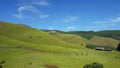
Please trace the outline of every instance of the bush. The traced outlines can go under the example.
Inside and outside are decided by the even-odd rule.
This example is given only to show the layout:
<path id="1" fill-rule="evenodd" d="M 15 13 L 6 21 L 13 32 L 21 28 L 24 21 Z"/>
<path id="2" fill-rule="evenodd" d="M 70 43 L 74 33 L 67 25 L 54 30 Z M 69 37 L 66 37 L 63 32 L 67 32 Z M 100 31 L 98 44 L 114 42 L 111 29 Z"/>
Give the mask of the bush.
<path id="1" fill-rule="evenodd" d="M 60 68 L 58 66 L 54 65 L 50 65 L 46 64 L 48 65 L 43 65 L 47 68 Z"/>
<path id="2" fill-rule="evenodd" d="M 5 27 L 5 25 L 2 26 Z"/>
<path id="3" fill-rule="evenodd" d="M 5 61 L 1 61 L 0 64 L 2 64 L 7 63 Z"/>
<path id="4" fill-rule="evenodd" d="M 32 36 L 29 36 L 29 38 L 32 38 Z"/>
<path id="5" fill-rule="evenodd" d="M 43 37 L 39 36 L 40 39 Z"/>
<path id="6" fill-rule="evenodd" d="M 2 68 L 1 64 L 0 67 L 1 68 Z"/>
<path id="7" fill-rule="evenodd" d="M 31 61 L 30 63 L 29 61 L 29 65 L 32 65 Z"/>
<path id="8" fill-rule="evenodd" d="M 97 46 L 91 44 L 90 45 L 86 45 L 86 48 L 93 49 Z"/>
<path id="9" fill-rule="evenodd" d="M 120 42 L 117 47 L 117 50 L 120 51 Z"/>
<path id="10" fill-rule="evenodd" d="M 95 62 L 91 64 L 87 64 L 83 67 L 86 68 L 103 68 L 103 65 Z"/>

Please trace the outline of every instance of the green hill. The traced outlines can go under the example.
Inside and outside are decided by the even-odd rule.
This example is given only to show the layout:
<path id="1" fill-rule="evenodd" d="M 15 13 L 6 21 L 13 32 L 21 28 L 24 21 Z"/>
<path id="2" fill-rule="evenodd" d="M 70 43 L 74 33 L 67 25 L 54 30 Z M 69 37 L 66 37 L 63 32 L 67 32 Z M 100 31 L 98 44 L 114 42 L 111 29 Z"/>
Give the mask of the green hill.
<path id="1" fill-rule="evenodd" d="M 91 41 L 84 38 L 80 36 L 72 34 L 66 34 L 60 31 L 53 30 L 52 32 L 52 30 L 47 32 L 49 33 L 55 37 L 69 43 L 74 44 L 81 47 L 84 47 L 85 45 L 92 44 L 92 42 Z"/>
<path id="2" fill-rule="evenodd" d="M 108 32 L 109 33 L 107 34 L 106 34 L 107 32 L 103 33 L 104 32 L 101 32 L 97 33 L 99 32 L 87 31 L 71 31 L 69 32 L 65 32 L 68 34 L 73 34 L 81 36 L 91 41 L 94 45 L 101 46 L 109 46 L 114 48 L 118 47 L 117 46 L 120 42 L 119 40 L 114 39 L 106 37 L 104 37 L 100 35 L 97 34 L 101 34 L 100 33 L 105 35 L 107 35 L 105 36 L 109 35 L 110 32 L 112 31 Z M 120 31 L 117 32 L 118 34 L 119 32 Z M 116 31 L 114 32 L 116 33 Z M 112 34 L 112 33 L 111 32 L 111 34 Z M 114 36 L 114 35 L 113 34 L 113 36 Z M 116 35 L 115 34 L 115 36 L 116 36 Z"/>
<path id="3" fill-rule="evenodd" d="M 59 38 L 56 38 L 48 33 L 40 30 L 38 30 L 34 28 L 33 28 L 23 25 L 14 24 L 3 22 L 1 20 L 0 25 L 0 46 L 3 47 L 21 47 L 40 50 L 46 51 L 50 51 L 50 48 L 52 52 L 53 51 L 56 49 L 53 48 L 57 48 L 58 50 L 66 47 L 71 48 L 76 48 L 77 46 L 72 45 L 68 43 L 58 39 Z M 63 49 L 62 51 L 64 51 Z"/>
<path id="4" fill-rule="evenodd" d="M 96 36 L 94 37 L 90 40 L 88 40 L 78 35 L 69 34 L 65 34 L 60 32 L 57 32 L 57 33 L 53 31 L 52 33 L 50 32 L 44 32 L 44 31 L 33 28 L 32 27 L 21 24 L 13 24 L 1 21 L 0 24 L 0 66 L 3 68 L 83 68 L 84 66 L 84 65 L 96 62 L 103 64 L 104 68 L 120 68 L 120 52 L 114 51 L 114 50 L 110 52 L 104 51 L 98 51 L 91 49 L 83 48 L 80 46 L 84 45 L 92 43 L 90 42 L 98 43 L 96 40 L 100 41 L 104 39 L 106 39 L 105 40 L 101 42 L 105 43 L 104 41 L 109 40 L 107 39 L 109 38 L 98 37 Z M 113 40 L 108 39 L 110 40 L 109 42 L 117 42 Z"/>
<path id="5" fill-rule="evenodd" d="M 91 37 L 91 41 L 96 45 L 103 46 L 107 46 L 116 48 L 119 43 L 119 41 L 114 39 L 107 38 L 103 37 L 95 36 L 92 38 Z"/>

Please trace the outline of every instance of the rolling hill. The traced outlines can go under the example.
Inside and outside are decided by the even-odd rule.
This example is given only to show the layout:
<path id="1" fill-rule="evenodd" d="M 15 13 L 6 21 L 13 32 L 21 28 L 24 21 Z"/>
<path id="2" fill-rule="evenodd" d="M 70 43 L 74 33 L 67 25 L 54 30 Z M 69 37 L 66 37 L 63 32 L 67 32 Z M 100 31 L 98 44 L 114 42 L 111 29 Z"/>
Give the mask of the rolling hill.
<path id="1" fill-rule="evenodd" d="M 74 34 L 74 35 L 78 35 L 83 37 L 91 41 L 93 45 L 97 45 L 97 46 L 109 46 L 114 48 L 116 48 L 119 43 L 120 43 L 120 40 L 117 40 L 110 37 L 101 36 L 101 35 L 106 35 L 107 36 L 107 35 L 112 35 L 113 34 L 113 32 L 115 32 L 115 33 L 119 33 L 119 29 L 118 32 L 115 30 L 115 31 L 113 31 L 113 32 L 112 31 L 110 31 L 107 33 L 107 31 L 105 31 L 103 32 L 103 31 L 94 32 L 94 31 L 69 31 L 69 32 L 65 32 L 66 34 Z M 117 38 L 118 34 L 115 35 Z M 111 33 L 109 34 L 109 33 Z M 100 35 L 100 34 L 102 34 Z M 105 32 L 105 33 L 104 33 Z M 111 32 L 112 32 L 112 33 Z M 114 36 L 114 35 L 113 36 Z"/>
<path id="2" fill-rule="evenodd" d="M 71 44 L 58 39 L 59 38 L 56 38 L 48 33 L 40 30 L 38 30 L 34 28 L 29 27 L 24 25 L 16 24 L 14 24 L 3 22 L 1 20 L 0 25 L 0 46 L 3 47 L 21 47 L 33 49 L 36 49 L 40 50 L 40 49 L 44 51 L 49 51 L 50 48 L 52 50 L 50 51 L 55 50 L 54 48 L 56 48 L 56 51 L 58 48 L 58 50 L 63 48 L 63 49 L 68 47 L 69 48 L 74 48 L 78 47 Z M 63 51 L 65 50 L 61 50 L 59 51 Z"/>
<path id="3" fill-rule="evenodd" d="M 91 38 L 91 42 L 92 41 L 94 45 L 105 46 L 114 47 L 112 48 L 117 48 L 117 46 L 119 43 L 119 41 L 114 39 L 102 37 L 98 36 L 93 36 L 95 37 Z"/>
<path id="4" fill-rule="evenodd" d="M 75 44 L 76 46 L 85 47 L 85 45 L 92 44 L 92 42 L 91 41 L 84 38 L 80 36 L 72 34 L 67 34 L 63 33 L 60 31 L 52 30 L 54 31 L 50 30 L 52 31 L 46 31 L 55 37 L 69 43 L 74 44 Z"/>
<path id="5" fill-rule="evenodd" d="M 68 34 L 60 32 L 53 31 L 47 32 L 33 28 L 32 27 L 21 24 L 13 24 L 6 22 L 0 21 L 0 66 L 3 68 L 83 68 L 84 66 L 85 65 L 91 63 L 96 62 L 100 63 L 104 65 L 104 68 L 120 68 L 120 52 L 114 51 L 114 50 L 110 52 L 104 51 L 97 51 L 92 49 L 88 49 L 84 47 L 85 45 L 93 43 L 95 44 L 99 44 L 103 45 L 103 43 L 106 45 L 112 44 L 113 41 L 114 42 L 114 46 L 118 41 L 116 40 L 107 38 L 96 36 L 92 37 L 90 40 L 86 39 L 81 36 L 72 34 Z M 111 43 L 109 43 L 110 41 Z M 104 41 L 101 41 L 102 40 Z M 102 42 L 99 42 L 100 41 Z"/>

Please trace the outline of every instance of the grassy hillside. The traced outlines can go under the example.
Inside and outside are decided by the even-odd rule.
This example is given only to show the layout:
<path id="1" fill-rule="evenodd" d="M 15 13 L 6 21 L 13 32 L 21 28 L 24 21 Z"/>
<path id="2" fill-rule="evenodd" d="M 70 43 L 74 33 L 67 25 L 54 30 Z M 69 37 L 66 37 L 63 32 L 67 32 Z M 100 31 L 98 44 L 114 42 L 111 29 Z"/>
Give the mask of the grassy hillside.
<path id="1" fill-rule="evenodd" d="M 91 40 L 95 45 L 108 46 L 116 48 L 119 43 L 119 41 L 114 39 L 106 38 L 104 37 L 94 36 Z"/>
<path id="2" fill-rule="evenodd" d="M 112 38 L 102 37 L 101 35 L 98 35 L 98 34 L 100 34 L 100 33 L 104 35 L 106 34 L 106 36 L 109 35 L 110 32 L 108 32 L 108 34 L 106 34 L 106 32 L 104 33 L 104 32 L 99 32 L 99 33 L 98 32 L 88 31 L 87 33 L 86 31 L 70 31 L 70 32 L 66 32 L 67 34 L 75 34 L 75 35 L 78 35 L 81 36 L 91 41 L 94 45 L 99 45 L 99 46 L 110 46 L 110 47 L 113 47 L 116 48 L 117 46 L 120 42 L 119 40 L 113 39 Z M 117 33 L 119 33 L 119 31 Z M 116 32 L 115 32 L 116 33 Z M 112 34 L 112 33 L 111 33 Z M 98 36 L 97 36 L 98 35 Z M 114 36 L 114 35 L 113 35 Z M 116 36 L 116 35 L 115 36 Z"/>
<path id="3" fill-rule="evenodd" d="M 96 62 L 100 63 L 104 65 L 104 68 L 120 68 L 120 52 L 114 51 L 109 52 L 105 51 L 98 51 L 90 49 L 85 48 L 81 48 L 81 45 L 90 44 L 91 42 L 98 43 L 100 40 L 102 43 L 106 43 L 104 41 L 109 40 L 107 43 L 113 42 L 118 42 L 111 39 L 99 37 L 96 36 L 91 39 L 91 41 L 88 40 L 83 38 L 83 37 L 76 35 L 60 33 L 61 32 L 52 32 L 52 34 L 48 32 L 46 32 L 32 28 L 28 26 L 19 24 L 13 24 L 4 22 L 0 22 L 0 63 L 3 63 L 1 64 L 0 65 L 4 68 L 83 68 L 84 65 L 91 63 Z M 102 41 L 101 40 L 105 39 Z"/>
<path id="4" fill-rule="evenodd" d="M 55 37 L 57 37 L 57 38 L 69 43 L 74 44 L 78 46 L 83 47 L 88 44 L 92 44 L 91 41 L 88 40 L 80 36 L 71 34 L 67 34 L 60 32 L 56 31 L 52 30 L 54 31 L 48 31 L 48 33 L 49 33 Z"/>
<path id="5" fill-rule="evenodd" d="M 2 47 L 6 46 L 7 47 L 15 46 L 13 47 L 23 47 L 27 48 L 40 50 L 40 49 L 42 50 L 49 51 L 49 49 L 51 49 L 53 51 L 55 51 L 55 48 L 57 51 L 57 49 L 59 50 L 63 48 L 64 48 L 62 51 L 67 47 L 70 48 L 76 48 L 77 46 L 72 45 L 68 43 L 58 39 L 59 38 L 56 38 L 48 33 L 43 31 L 38 30 L 34 28 L 29 27 L 22 25 L 8 23 L 4 22 L 0 22 L 0 46 Z M 48 49 L 46 48 L 50 48 Z"/>

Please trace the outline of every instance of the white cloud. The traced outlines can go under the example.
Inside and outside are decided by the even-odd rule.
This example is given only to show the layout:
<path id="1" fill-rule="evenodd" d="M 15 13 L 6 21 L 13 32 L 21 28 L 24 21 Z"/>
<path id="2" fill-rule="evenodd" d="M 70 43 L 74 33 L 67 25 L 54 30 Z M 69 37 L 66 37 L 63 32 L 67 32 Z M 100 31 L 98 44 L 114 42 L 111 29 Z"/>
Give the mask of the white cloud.
<path id="1" fill-rule="evenodd" d="M 18 13 L 20 14 L 14 14 L 13 16 L 19 19 L 23 19 L 24 17 L 22 13 Z"/>
<path id="2" fill-rule="evenodd" d="M 33 2 L 33 4 L 43 6 L 49 6 L 50 4 L 48 1 L 44 0 L 38 0 L 40 1 Z"/>
<path id="3" fill-rule="evenodd" d="M 40 15 L 40 19 L 44 19 L 49 17 L 49 15 L 45 14 L 47 15 Z"/>
<path id="4" fill-rule="evenodd" d="M 40 11 L 38 10 L 33 6 L 20 6 L 18 9 L 19 12 L 25 11 L 29 11 L 36 12 L 36 13 Z"/>
<path id="5" fill-rule="evenodd" d="M 16 14 L 12 15 L 20 19 L 21 19 L 25 18 L 25 14 L 22 12 L 26 11 L 30 11 L 35 13 L 39 13 L 41 11 L 37 10 L 34 6 L 20 6 L 18 9 L 18 14 Z"/>
<path id="6" fill-rule="evenodd" d="M 69 23 L 70 22 L 74 22 L 78 20 L 79 18 L 74 16 L 70 16 L 68 17 L 64 19 L 63 18 L 63 22 Z"/>
<path id="7" fill-rule="evenodd" d="M 20 6 L 21 5 L 32 5 L 45 6 L 50 6 L 50 2 L 47 0 L 18 0 Z"/>
<path id="8" fill-rule="evenodd" d="M 52 27 L 48 27 L 48 30 L 54 30 L 54 28 Z"/>
<path id="9" fill-rule="evenodd" d="M 68 26 L 67 29 L 75 29 L 77 27 L 72 26 Z"/>
<path id="10" fill-rule="evenodd" d="M 120 17 L 115 17 L 117 18 L 110 18 L 100 21 L 96 21 L 94 22 L 100 24 L 103 23 L 120 23 Z"/>
<path id="11" fill-rule="evenodd" d="M 118 24 L 112 23 L 107 25 L 113 26 L 116 26 Z"/>
<path id="12" fill-rule="evenodd" d="M 15 17 L 19 19 L 30 18 L 29 16 L 27 16 L 27 14 L 30 15 L 32 13 L 36 14 L 34 16 L 39 17 L 40 19 L 45 19 L 45 18 L 48 18 L 49 16 L 48 14 L 43 14 L 39 9 L 38 6 L 49 6 L 51 4 L 47 0 L 21 0 L 19 1 L 20 3 L 19 3 L 19 6 L 18 9 L 17 9 L 18 13 L 13 15 Z M 38 6 L 35 5 L 38 5 Z M 28 12 L 28 13 L 27 12 Z M 27 13 L 27 14 L 26 14 Z M 32 16 L 31 17 L 32 17 Z"/>

